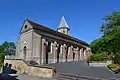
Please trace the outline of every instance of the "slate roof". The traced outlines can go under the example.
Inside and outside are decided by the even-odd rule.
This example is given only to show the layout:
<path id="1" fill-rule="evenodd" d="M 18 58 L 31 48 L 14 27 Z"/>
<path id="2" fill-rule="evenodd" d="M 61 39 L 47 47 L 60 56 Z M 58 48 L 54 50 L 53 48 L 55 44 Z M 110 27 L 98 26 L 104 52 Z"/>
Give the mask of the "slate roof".
<path id="1" fill-rule="evenodd" d="M 62 16 L 61 21 L 58 27 L 58 29 L 62 28 L 66 28 L 69 29 L 69 27 L 64 17 L 65 16 Z"/>
<path id="2" fill-rule="evenodd" d="M 66 39 L 74 41 L 80 43 L 84 45 L 89 46 L 89 44 L 83 41 L 73 37 L 59 32 L 49 28 L 43 25 L 39 24 L 27 19 L 28 22 L 32 25 L 33 29 L 38 29 L 49 33 L 55 35 L 62 37 Z"/>

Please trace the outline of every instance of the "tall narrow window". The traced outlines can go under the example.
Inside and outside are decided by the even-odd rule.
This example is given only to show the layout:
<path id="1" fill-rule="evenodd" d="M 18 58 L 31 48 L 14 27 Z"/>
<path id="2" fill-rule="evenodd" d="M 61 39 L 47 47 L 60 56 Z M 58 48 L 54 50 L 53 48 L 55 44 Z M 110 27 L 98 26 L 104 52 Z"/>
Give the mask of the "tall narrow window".
<path id="1" fill-rule="evenodd" d="M 51 49 L 51 42 L 48 42 L 48 52 L 52 52 L 50 51 Z"/>
<path id="2" fill-rule="evenodd" d="M 27 47 L 25 45 L 23 50 L 24 58 L 25 59 L 26 59 Z"/>

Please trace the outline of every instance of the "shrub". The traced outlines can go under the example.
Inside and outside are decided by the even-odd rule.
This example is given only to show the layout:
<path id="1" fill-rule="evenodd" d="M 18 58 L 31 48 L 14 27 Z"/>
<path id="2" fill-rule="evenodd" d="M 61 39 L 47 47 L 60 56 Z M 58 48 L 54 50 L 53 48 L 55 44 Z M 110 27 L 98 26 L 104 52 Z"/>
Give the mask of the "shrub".
<path id="1" fill-rule="evenodd" d="M 103 61 L 104 59 L 104 55 L 102 54 L 93 54 L 91 55 L 89 60 L 92 61 Z"/>
<path id="2" fill-rule="evenodd" d="M 114 54 L 113 62 L 117 64 L 120 64 L 120 52 L 119 54 L 118 52 Z"/>
<path id="3" fill-rule="evenodd" d="M 0 53 L 0 66 L 2 66 L 4 62 L 4 54 L 2 53 Z"/>
<path id="4" fill-rule="evenodd" d="M 117 68 L 117 64 L 111 64 L 107 66 L 109 67 L 107 68 Z"/>

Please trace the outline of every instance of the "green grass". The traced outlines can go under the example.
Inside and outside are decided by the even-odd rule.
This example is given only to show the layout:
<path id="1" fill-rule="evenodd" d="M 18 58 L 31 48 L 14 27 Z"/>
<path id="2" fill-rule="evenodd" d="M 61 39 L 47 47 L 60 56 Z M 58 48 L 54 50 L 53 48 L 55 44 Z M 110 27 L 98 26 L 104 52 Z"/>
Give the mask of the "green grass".
<path id="1" fill-rule="evenodd" d="M 117 64 L 111 64 L 107 66 L 109 67 L 107 68 L 117 68 Z"/>

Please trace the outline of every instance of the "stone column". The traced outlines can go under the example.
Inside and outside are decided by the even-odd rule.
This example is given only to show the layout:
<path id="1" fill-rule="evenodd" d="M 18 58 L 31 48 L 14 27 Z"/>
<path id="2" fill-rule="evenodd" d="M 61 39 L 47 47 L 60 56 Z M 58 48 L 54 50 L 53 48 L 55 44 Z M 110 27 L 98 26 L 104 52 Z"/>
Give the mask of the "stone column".
<path id="1" fill-rule="evenodd" d="M 86 48 L 84 51 L 84 60 L 86 60 L 87 52 Z"/>
<path id="2" fill-rule="evenodd" d="M 57 48 L 58 50 L 57 46 L 57 42 L 54 42 L 54 63 L 57 63 Z"/>
<path id="3" fill-rule="evenodd" d="M 83 48 L 81 48 L 80 51 L 80 60 L 83 60 L 84 57 L 83 52 Z"/>
<path id="4" fill-rule="evenodd" d="M 63 47 L 63 62 L 66 62 L 66 44 L 64 44 Z"/>
<path id="5" fill-rule="evenodd" d="M 42 36 L 40 39 L 40 64 L 42 64 Z"/>
<path id="6" fill-rule="evenodd" d="M 70 61 L 71 59 L 70 55 L 71 53 L 71 47 L 68 47 L 68 52 L 67 59 L 68 57 L 67 61 Z"/>
<path id="7" fill-rule="evenodd" d="M 46 46 L 46 41 L 43 37 L 42 42 L 42 47 L 41 51 L 42 49 L 41 54 L 41 64 L 45 64 L 46 62 L 46 54 L 45 56 L 46 52 L 46 48 L 45 44 Z"/>
<path id="8" fill-rule="evenodd" d="M 54 43 L 51 42 L 51 45 L 50 50 L 51 48 L 50 53 L 53 53 L 54 50 L 53 49 Z"/>
<path id="9" fill-rule="evenodd" d="M 90 58 L 91 53 L 91 49 L 90 48 L 86 48 L 86 50 L 84 50 L 84 57 L 85 61 L 89 56 Z"/>
<path id="10" fill-rule="evenodd" d="M 87 50 L 87 55 L 86 53 L 87 57 L 87 58 L 91 56 L 92 53 L 90 48 L 85 49 Z"/>
<path id="11" fill-rule="evenodd" d="M 78 62 L 80 59 L 80 48 L 78 48 Z"/>
<path id="12" fill-rule="evenodd" d="M 73 46 L 71 46 L 71 61 L 73 61 Z"/>
<path id="13" fill-rule="evenodd" d="M 63 45 L 61 45 L 60 48 L 60 54 L 63 54 Z"/>
<path id="14" fill-rule="evenodd" d="M 68 52 L 68 61 L 73 61 L 73 46 L 72 46 L 67 49 L 69 49 Z"/>
<path id="15" fill-rule="evenodd" d="M 37 52 L 38 58 L 38 63 L 40 66 L 41 62 L 41 37 L 39 37 L 38 42 L 38 54 Z"/>
<path id="16" fill-rule="evenodd" d="M 75 50 L 75 61 L 78 61 L 79 59 L 79 51 L 78 53 L 79 48 L 77 47 Z"/>

